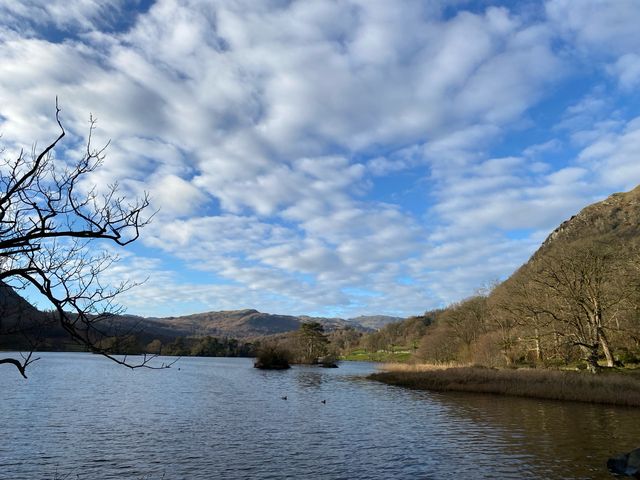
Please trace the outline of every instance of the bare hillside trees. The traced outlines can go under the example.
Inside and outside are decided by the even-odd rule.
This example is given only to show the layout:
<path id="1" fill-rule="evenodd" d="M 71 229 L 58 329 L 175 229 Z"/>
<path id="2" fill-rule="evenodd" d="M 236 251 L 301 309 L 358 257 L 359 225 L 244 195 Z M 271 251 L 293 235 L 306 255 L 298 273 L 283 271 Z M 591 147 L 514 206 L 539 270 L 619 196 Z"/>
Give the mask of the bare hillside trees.
<path id="1" fill-rule="evenodd" d="M 602 351 L 608 367 L 614 366 L 613 347 L 608 337 L 620 329 L 620 320 L 624 313 L 634 307 L 633 299 L 638 290 L 638 279 L 634 268 L 635 260 L 633 253 L 601 242 L 588 242 L 582 241 L 573 243 L 558 251 L 549 254 L 534 263 L 529 283 L 539 296 L 528 301 L 531 308 L 540 312 L 554 325 L 554 332 L 563 337 L 583 352 L 583 358 L 592 372 L 598 369 L 598 357 Z"/>
<path id="2" fill-rule="evenodd" d="M 431 361 L 456 361 L 496 364 L 496 351 L 503 355 L 502 365 L 517 362 L 566 364 L 579 359 L 592 372 L 597 372 L 601 364 L 612 367 L 616 364 L 616 352 L 640 352 L 640 336 L 637 332 L 640 325 L 640 257 L 633 243 L 613 238 L 609 241 L 583 240 L 564 243 L 540 252 L 528 263 L 486 297 L 476 296 L 451 306 L 443 311 L 422 341 L 419 357 Z"/>

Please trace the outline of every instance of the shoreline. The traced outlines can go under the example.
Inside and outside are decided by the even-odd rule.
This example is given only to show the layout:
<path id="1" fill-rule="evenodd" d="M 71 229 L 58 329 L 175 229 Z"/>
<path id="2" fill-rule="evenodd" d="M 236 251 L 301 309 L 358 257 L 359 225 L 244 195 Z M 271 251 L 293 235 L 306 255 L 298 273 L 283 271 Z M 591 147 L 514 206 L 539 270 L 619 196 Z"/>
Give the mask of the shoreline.
<path id="1" fill-rule="evenodd" d="M 640 379 L 631 375 L 611 372 L 597 375 L 582 372 L 535 369 L 494 369 L 474 366 L 400 365 L 386 365 L 384 371 L 371 374 L 367 378 L 390 385 L 419 390 L 446 392 L 450 391 L 457 392 L 485 393 L 541 399 L 582 402 L 632 407 L 640 407 Z"/>

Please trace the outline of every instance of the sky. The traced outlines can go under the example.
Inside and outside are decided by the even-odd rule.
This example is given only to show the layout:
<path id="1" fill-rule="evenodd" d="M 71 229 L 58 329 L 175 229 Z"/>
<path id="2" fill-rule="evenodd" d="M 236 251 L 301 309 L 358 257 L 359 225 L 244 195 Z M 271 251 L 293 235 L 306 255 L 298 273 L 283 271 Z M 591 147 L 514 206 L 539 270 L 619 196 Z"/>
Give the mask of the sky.
<path id="1" fill-rule="evenodd" d="M 169 0 L 147 1 L 91 0 L 0 0 L 0 131 L 7 156 L 20 147 L 44 146 L 56 137 L 55 100 L 57 95 L 68 135 L 55 157 L 62 164 L 76 159 L 87 138 L 89 114 L 98 120 L 94 143 L 110 141 L 104 164 L 89 180 L 101 187 L 117 181 L 130 198 L 149 192 L 156 215 L 135 244 L 113 251 L 121 260 L 105 274 L 109 281 L 147 281 L 119 298 L 130 314 L 171 316 L 207 311 L 252 308 L 271 313 L 350 317 L 373 314 L 406 316 L 449 305 L 509 276 L 559 224 L 589 204 L 640 184 L 640 2 L 634 0 L 463 1 L 361 0 Z"/>

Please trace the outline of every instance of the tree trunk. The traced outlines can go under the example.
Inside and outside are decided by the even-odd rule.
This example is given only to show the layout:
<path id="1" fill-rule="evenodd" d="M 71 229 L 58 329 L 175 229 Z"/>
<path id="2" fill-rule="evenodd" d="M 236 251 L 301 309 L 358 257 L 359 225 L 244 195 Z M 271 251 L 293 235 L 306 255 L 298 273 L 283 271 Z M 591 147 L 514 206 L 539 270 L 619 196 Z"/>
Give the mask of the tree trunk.
<path id="1" fill-rule="evenodd" d="M 535 346 L 536 358 L 536 362 L 539 363 L 543 361 L 543 355 L 541 345 L 539 330 L 538 328 L 535 328 Z"/>
<path id="2" fill-rule="evenodd" d="M 604 332 L 601 328 L 598 328 L 598 339 L 603 349 L 607 364 L 607 367 L 614 367 L 614 360 L 608 340 Z"/>

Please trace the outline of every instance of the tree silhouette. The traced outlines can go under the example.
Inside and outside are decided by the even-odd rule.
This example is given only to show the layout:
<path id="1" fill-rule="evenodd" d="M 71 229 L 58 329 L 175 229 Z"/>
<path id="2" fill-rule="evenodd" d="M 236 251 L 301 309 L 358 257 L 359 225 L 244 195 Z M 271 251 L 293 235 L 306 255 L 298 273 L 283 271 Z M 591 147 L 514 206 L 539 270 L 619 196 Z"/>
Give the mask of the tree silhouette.
<path id="1" fill-rule="evenodd" d="M 325 334 L 322 324 L 315 322 L 306 322 L 301 324 L 300 328 L 297 333 L 298 340 L 299 344 L 303 363 L 316 363 L 318 358 L 327 354 L 329 340 Z"/>
<path id="2" fill-rule="evenodd" d="M 95 120 L 91 118 L 86 150 L 80 159 L 70 166 L 55 160 L 54 150 L 65 136 L 57 101 L 55 119 L 60 131 L 58 137 L 37 154 L 35 149 L 28 155 L 22 150 L 13 160 L 3 160 L 0 165 L 0 282 L 3 288 L 17 289 L 26 288 L 34 289 L 49 302 L 52 311 L 47 314 L 30 310 L 0 312 L 0 335 L 20 335 L 30 349 L 16 358 L 1 358 L 0 363 L 13 364 L 26 379 L 25 370 L 35 359 L 33 353 L 41 344 L 44 329 L 50 327 L 61 328 L 67 336 L 90 351 L 101 354 L 120 364 L 133 368 L 149 365 L 150 356 L 132 363 L 126 358 L 113 357 L 101 344 L 101 339 L 118 334 L 109 320 L 122 309 L 114 303 L 115 298 L 134 284 L 124 282 L 114 286 L 103 285 L 100 277 L 117 259 L 98 244 L 103 241 L 123 246 L 135 241 L 152 216 L 142 217 L 150 203 L 147 194 L 131 203 L 120 194 L 117 182 L 99 191 L 97 187 L 85 188 L 91 174 L 102 165 L 106 146 L 99 149 L 92 148 L 91 136 L 95 128 Z"/>

